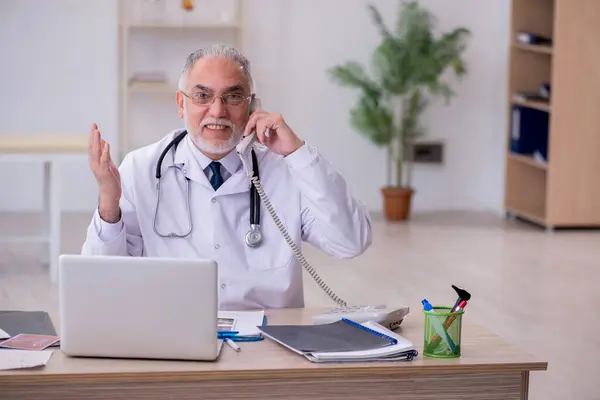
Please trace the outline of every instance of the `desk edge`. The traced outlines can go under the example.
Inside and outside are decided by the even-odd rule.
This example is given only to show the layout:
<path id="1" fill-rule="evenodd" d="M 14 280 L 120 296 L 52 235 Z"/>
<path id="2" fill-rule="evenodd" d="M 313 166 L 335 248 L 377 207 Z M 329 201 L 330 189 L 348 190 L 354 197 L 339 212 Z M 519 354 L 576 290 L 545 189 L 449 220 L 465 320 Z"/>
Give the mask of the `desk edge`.
<path id="1" fill-rule="evenodd" d="M 409 375 L 425 375 L 512 372 L 522 372 L 543 371 L 547 370 L 548 362 L 512 363 L 490 365 L 482 364 L 436 366 L 402 366 L 392 362 L 387 366 L 378 365 L 374 367 L 364 365 L 352 367 L 345 363 L 337 367 L 306 369 L 290 369 L 286 370 L 276 369 L 237 370 L 183 371 L 117 372 L 87 373 L 47 373 L 27 370 L 23 373 L 17 374 L 0 374 L 0 384 L 9 384 L 66 383 L 103 381 L 117 382 L 132 381 L 141 382 L 158 380 L 163 381 L 229 380 L 234 379 L 256 380 L 277 378 L 282 379 L 298 377 L 309 378 L 361 376 L 386 375 L 404 376 Z"/>

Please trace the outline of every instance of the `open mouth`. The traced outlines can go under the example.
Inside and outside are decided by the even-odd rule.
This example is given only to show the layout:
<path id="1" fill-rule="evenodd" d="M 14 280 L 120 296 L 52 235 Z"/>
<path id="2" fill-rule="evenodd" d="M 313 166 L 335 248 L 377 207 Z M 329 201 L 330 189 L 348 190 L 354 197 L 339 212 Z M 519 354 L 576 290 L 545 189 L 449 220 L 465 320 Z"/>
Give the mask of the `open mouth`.
<path id="1" fill-rule="evenodd" d="M 212 124 L 208 124 L 204 127 L 214 131 L 224 131 L 230 128 L 230 127 L 226 125 Z"/>

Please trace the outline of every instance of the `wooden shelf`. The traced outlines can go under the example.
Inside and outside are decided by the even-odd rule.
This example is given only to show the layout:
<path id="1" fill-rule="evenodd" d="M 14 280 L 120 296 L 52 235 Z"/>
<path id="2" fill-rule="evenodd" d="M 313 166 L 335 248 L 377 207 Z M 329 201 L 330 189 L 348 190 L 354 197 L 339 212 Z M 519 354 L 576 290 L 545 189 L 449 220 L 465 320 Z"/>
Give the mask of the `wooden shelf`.
<path id="1" fill-rule="evenodd" d="M 532 45 L 516 43 L 512 46 L 517 49 L 530 52 L 550 55 L 553 53 L 553 49 L 551 46 L 539 45 Z"/>
<path id="2" fill-rule="evenodd" d="M 505 196 L 505 208 L 526 218 L 529 217 L 535 218 L 536 222 L 544 221 L 546 215 L 546 207 L 547 175 L 545 169 L 539 168 L 530 161 L 525 156 L 521 157 L 510 154 L 507 161 L 507 184 Z"/>
<path id="3" fill-rule="evenodd" d="M 516 120 L 511 106 L 506 108 L 507 128 L 505 146 L 506 171 L 504 205 L 508 212 L 549 228 L 595 227 L 600 229 L 600 180 L 598 180 L 600 143 L 600 113 L 591 105 L 600 103 L 600 77 L 597 73 L 600 67 L 600 58 L 597 53 L 591 50 L 600 46 L 600 24 L 590 15 L 600 15 L 600 1 L 511 0 L 511 16 L 508 81 L 507 91 L 510 105 L 522 106 L 548 113 L 548 132 L 528 127 L 535 125 L 539 127 L 542 122 L 523 114 Z M 515 132 L 524 140 L 537 139 L 537 135 L 547 136 L 548 163 L 540 162 L 528 155 L 514 154 L 510 151 Z M 540 101 L 521 101 L 512 97 L 517 93 L 538 93 L 541 85 L 548 83 L 551 88 L 551 103 Z M 531 32 L 551 39 L 552 45 L 529 45 L 519 43 L 516 39 L 521 32 Z M 531 138 L 525 136 L 536 131 Z"/>
<path id="4" fill-rule="evenodd" d="M 133 83 L 128 86 L 128 91 L 131 93 L 151 93 L 170 94 L 174 94 L 179 90 L 175 85 L 167 83 Z"/>
<path id="5" fill-rule="evenodd" d="M 204 29 L 241 29 L 241 24 L 234 21 L 230 22 L 225 22 L 194 24 L 181 24 L 166 22 L 137 22 L 125 24 L 121 24 L 122 27 L 132 29 Z"/>
<path id="6" fill-rule="evenodd" d="M 512 99 L 510 104 L 517 105 L 518 105 L 531 108 L 538 110 L 547 112 L 551 112 L 551 108 L 550 104 L 545 103 L 541 102 L 529 101 L 522 101 L 514 99 Z"/>
<path id="7" fill-rule="evenodd" d="M 547 163 L 545 162 L 541 162 L 534 159 L 533 156 L 510 153 L 508 156 L 509 159 L 543 170 L 547 170 Z"/>
<path id="8" fill-rule="evenodd" d="M 54 133 L 42 134 L 12 134 L 6 133 L 1 136 L 0 145 L 0 153 L 60 153 L 87 153 L 89 149 L 88 137 L 87 134 L 58 134 Z"/>
<path id="9" fill-rule="evenodd" d="M 204 7 L 200 5 L 190 12 L 183 10 L 179 1 L 157 2 L 141 2 L 130 0 L 117 0 L 118 14 L 119 96 L 119 110 L 117 154 L 114 161 L 120 163 L 129 152 L 158 140 L 168 132 L 176 127 L 172 109 L 164 107 L 165 102 L 170 102 L 173 107 L 178 89 L 177 82 L 187 55 L 199 48 L 215 43 L 233 46 L 244 52 L 245 22 L 243 0 L 226 0 L 212 1 L 210 7 Z"/>
<path id="10" fill-rule="evenodd" d="M 513 207 L 507 206 L 505 208 L 507 212 L 511 213 L 516 216 L 537 224 L 544 226 L 546 225 L 546 220 L 543 215 L 536 214 L 535 212 L 532 212 Z"/>

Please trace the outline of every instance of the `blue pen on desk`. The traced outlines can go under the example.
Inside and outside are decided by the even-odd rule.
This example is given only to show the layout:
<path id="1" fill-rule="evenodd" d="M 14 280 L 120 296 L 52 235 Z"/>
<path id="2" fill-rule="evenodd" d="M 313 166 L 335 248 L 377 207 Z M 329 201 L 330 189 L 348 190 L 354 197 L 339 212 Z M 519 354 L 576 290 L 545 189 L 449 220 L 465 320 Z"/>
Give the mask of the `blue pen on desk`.
<path id="1" fill-rule="evenodd" d="M 439 336 L 443 339 L 453 352 L 456 352 L 456 347 L 453 341 L 447 333 L 439 320 L 435 316 L 431 315 L 427 315 Z M 422 302 L 425 311 L 429 311 L 434 310 L 432 306 L 425 298 Z"/>
<path id="2" fill-rule="evenodd" d="M 234 337 L 240 332 L 237 331 L 222 331 L 218 332 L 218 338 L 220 339 L 224 339 Z"/>

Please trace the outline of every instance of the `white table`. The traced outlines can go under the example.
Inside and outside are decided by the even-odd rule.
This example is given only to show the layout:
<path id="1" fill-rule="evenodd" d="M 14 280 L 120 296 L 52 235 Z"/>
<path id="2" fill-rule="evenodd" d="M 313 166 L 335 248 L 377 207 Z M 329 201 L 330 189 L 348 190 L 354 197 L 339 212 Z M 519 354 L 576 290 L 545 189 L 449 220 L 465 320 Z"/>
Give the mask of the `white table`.
<path id="1" fill-rule="evenodd" d="M 42 164 L 44 168 L 44 188 L 43 192 L 45 221 L 44 232 L 43 236 L 12 236 L 0 237 L 0 242 L 6 243 L 23 242 L 38 242 L 47 244 L 47 253 L 43 255 L 49 265 L 50 279 L 55 282 L 58 276 L 58 259 L 61 249 L 61 217 L 60 194 L 60 161 L 69 155 L 88 153 L 88 141 L 86 136 L 78 135 L 63 136 L 54 134 L 38 135 L 8 135 L 2 134 L 0 138 L 0 162 L 29 162 Z"/>

